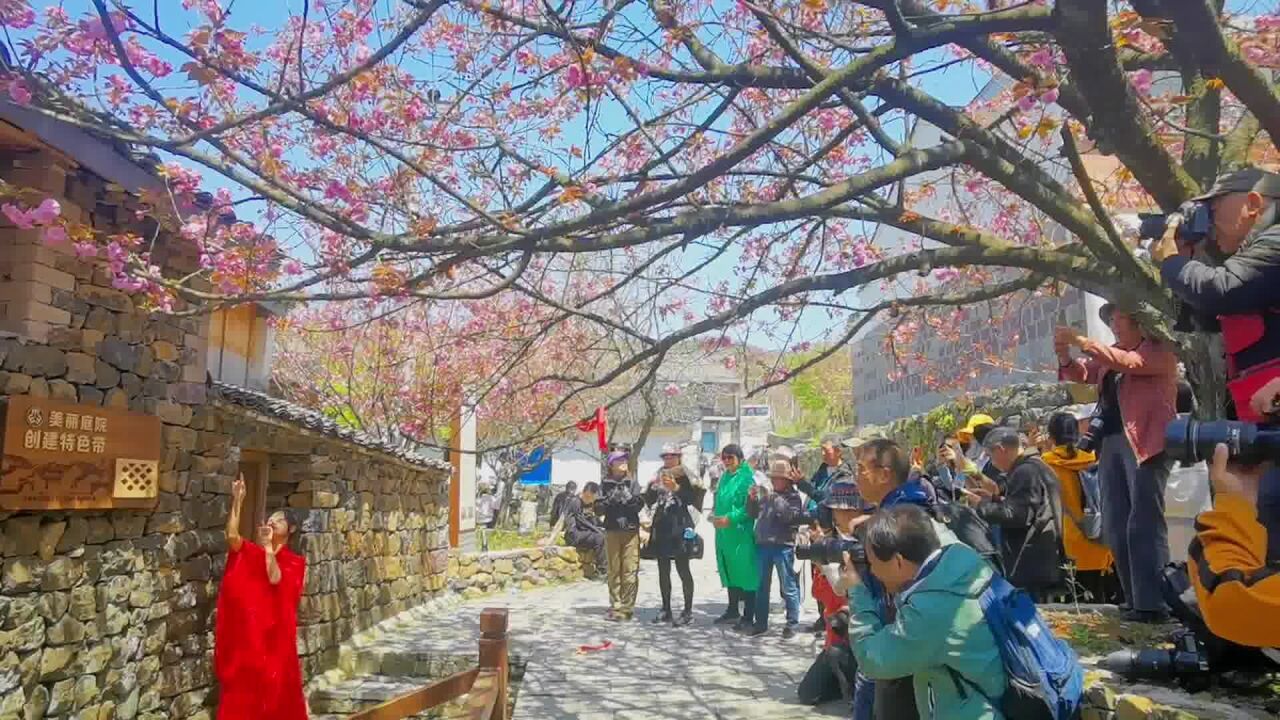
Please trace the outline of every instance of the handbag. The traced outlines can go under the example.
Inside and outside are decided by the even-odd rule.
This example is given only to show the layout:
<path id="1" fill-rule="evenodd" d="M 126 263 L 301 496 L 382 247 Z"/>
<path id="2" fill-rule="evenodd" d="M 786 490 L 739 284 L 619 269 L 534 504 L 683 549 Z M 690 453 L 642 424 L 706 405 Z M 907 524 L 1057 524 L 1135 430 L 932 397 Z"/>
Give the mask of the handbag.
<path id="1" fill-rule="evenodd" d="M 639 558 L 643 560 L 656 560 L 657 558 L 655 550 L 653 547 L 652 534 L 649 541 L 641 545 L 639 552 Z"/>
<path id="2" fill-rule="evenodd" d="M 699 560 L 703 559 L 703 553 L 705 549 L 702 537 L 698 533 L 694 533 L 694 537 L 689 538 L 685 537 L 685 556 L 692 560 Z"/>

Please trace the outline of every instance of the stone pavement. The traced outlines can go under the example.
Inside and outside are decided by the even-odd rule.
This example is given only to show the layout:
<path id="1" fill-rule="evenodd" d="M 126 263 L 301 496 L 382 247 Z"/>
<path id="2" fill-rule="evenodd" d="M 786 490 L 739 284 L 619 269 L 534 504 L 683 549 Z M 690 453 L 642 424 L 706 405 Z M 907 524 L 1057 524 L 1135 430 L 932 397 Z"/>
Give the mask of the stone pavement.
<path id="1" fill-rule="evenodd" d="M 533 590 L 516 590 L 455 604 L 444 614 L 392 623 L 377 641 L 379 653 L 418 658 L 419 664 L 475 653 L 480 610 L 487 607 L 509 607 L 511 652 L 527 664 L 515 707 L 515 720 L 613 720 L 718 718 L 724 720 L 848 717 L 848 706 L 841 701 L 816 709 L 798 704 L 795 697 L 797 683 L 819 650 L 820 640 L 805 632 L 788 641 L 781 641 L 781 608 L 775 597 L 770 635 L 750 639 L 710 623 L 724 609 L 725 597 L 716 575 L 713 556 L 695 562 L 695 623 L 682 628 L 649 624 L 659 608 L 656 563 L 642 561 L 637 619 L 626 624 L 605 621 L 609 595 L 605 583 L 590 581 Z M 807 598 L 802 610 L 802 623 L 811 623 L 817 614 L 812 600 Z M 608 650 L 580 653 L 579 646 L 612 643 Z M 678 576 L 673 578 L 675 596 L 680 593 Z M 710 539 L 710 527 L 699 528 Z"/>

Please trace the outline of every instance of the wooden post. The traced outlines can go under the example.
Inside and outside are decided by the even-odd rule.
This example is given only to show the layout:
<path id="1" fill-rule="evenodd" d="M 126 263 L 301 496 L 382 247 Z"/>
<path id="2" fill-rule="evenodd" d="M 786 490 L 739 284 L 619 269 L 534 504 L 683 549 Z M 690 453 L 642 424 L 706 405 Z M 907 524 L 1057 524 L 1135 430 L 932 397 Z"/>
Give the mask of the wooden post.
<path id="1" fill-rule="evenodd" d="M 449 492 L 450 501 L 449 522 L 449 539 L 450 547 L 455 548 L 459 547 L 461 535 L 461 509 L 462 505 L 461 486 L 461 407 L 459 407 L 451 422 L 449 461 L 452 466 L 452 471 Z"/>
<path id="2" fill-rule="evenodd" d="M 496 674 L 497 692 L 490 720 L 507 720 L 509 668 L 508 645 L 508 610 L 504 608 L 487 608 L 482 611 L 480 619 L 481 637 L 479 643 L 479 669 L 482 674 L 489 672 Z"/>

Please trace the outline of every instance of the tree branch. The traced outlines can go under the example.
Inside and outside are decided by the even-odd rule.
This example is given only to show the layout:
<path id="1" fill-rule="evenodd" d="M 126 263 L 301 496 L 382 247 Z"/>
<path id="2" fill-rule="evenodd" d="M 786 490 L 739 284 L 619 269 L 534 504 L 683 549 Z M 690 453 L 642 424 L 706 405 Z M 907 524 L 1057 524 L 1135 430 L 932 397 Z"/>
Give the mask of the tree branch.
<path id="1" fill-rule="evenodd" d="M 1057 37 L 1070 66 L 1073 80 L 1090 107 L 1092 135 L 1110 152 L 1114 152 L 1164 210 L 1172 211 L 1199 189 L 1197 183 L 1172 157 L 1144 118 L 1141 107 L 1117 58 L 1108 16 L 1107 0 L 1058 0 L 1054 12 L 1058 20 Z"/>

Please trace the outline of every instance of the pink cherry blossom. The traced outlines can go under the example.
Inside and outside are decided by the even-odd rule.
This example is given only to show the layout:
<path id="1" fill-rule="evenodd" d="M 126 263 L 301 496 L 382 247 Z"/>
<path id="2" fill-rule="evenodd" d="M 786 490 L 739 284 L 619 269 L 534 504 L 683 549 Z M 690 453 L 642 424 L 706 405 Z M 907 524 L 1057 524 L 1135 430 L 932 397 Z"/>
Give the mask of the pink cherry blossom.
<path id="1" fill-rule="evenodd" d="M 36 223 L 43 225 L 47 225 L 52 223 L 57 220 L 61 213 L 61 207 L 57 200 L 50 198 L 46 198 L 35 209 L 31 211 L 31 216 Z"/>
<path id="2" fill-rule="evenodd" d="M 31 103 L 33 98 L 32 94 L 24 81 L 20 79 L 12 79 L 7 86 L 7 92 L 10 98 L 16 103 L 20 105 L 27 105 Z"/>
<path id="3" fill-rule="evenodd" d="M 34 220 L 29 212 L 24 210 L 10 203 L 5 203 L 1 208 L 4 214 L 12 224 L 21 229 L 29 229 L 34 227 Z"/>
<path id="4" fill-rule="evenodd" d="M 1149 70 L 1144 68 L 1133 73 L 1130 77 L 1130 82 L 1134 90 L 1140 95 L 1146 96 L 1150 94 L 1153 82 L 1153 73 Z"/>
<path id="5" fill-rule="evenodd" d="M 88 242 L 78 242 L 73 245 L 73 249 L 76 257 L 82 260 L 94 258 L 98 257 L 98 248 L 94 243 Z"/>

